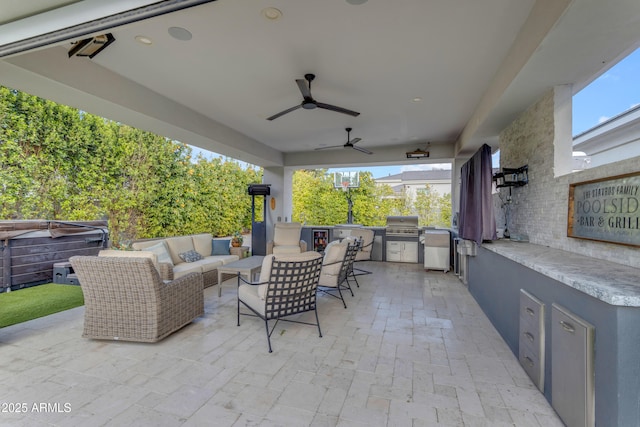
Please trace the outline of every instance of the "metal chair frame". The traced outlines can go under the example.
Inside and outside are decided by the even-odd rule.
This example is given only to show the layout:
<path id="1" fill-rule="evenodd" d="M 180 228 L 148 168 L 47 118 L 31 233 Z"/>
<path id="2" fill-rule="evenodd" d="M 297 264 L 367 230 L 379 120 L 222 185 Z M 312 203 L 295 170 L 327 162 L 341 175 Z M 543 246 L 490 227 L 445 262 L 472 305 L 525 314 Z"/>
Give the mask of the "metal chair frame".
<path id="1" fill-rule="evenodd" d="M 343 260 L 323 265 L 326 266 L 333 265 L 338 263 L 342 263 L 340 271 L 337 280 L 337 287 L 330 287 L 319 285 L 318 287 L 318 291 L 341 300 L 342 300 L 345 310 L 347 306 L 342 293 L 342 290 L 349 290 L 353 298 L 354 295 L 349 279 L 351 269 L 358 250 L 358 243 L 353 244 L 348 244 L 346 252 Z M 338 295 L 334 294 L 337 290 Z"/>
<path id="2" fill-rule="evenodd" d="M 240 315 L 259 317 L 265 322 L 269 352 L 272 353 L 271 336 L 279 320 L 295 323 L 317 326 L 320 338 L 322 335 L 316 305 L 316 292 L 322 264 L 322 256 L 311 260 L 288 261 L 273 259 L 271 273 L 268 282 L 254 283 L 245 280 L 238 273 L 238 288 L 243 283 L 253 286 L 266 284 L 267 288 L 264 301 L 265 307 L 264 316 L 238 297 L 237 308 L 237 325 L 240 326 Z M 283 318 L 309 311 L 314 311 L 316 319 L 315 323 Z M 240 313 L 241 303 L 253 313 Z M 275 320 L 273 326 L 269 329 L 269 320 Z"/>
<path id="3" fill-rule="evenodd" d="M 351 275 L 356 281 L 357 286 L 359 287 L 359 284 L 357 282 L 356 276 L 359 276 L 372 274 L 372 272 L 367 270 L 362 269 L 355 267 L 353 267 L 351 271 Z M 362 239 L 358 239 L 360 245 L 358 250 L 360 251 L 361 250 L 370 246 L 373 246 L 373 241 L 372 241 L 368 244 L 364 246 L 362 246 L 363 241 Z M 367 260 L 363 260 L 359 261 L 353 261 L 356 262 L 360 262 L 369 261 Z"/>

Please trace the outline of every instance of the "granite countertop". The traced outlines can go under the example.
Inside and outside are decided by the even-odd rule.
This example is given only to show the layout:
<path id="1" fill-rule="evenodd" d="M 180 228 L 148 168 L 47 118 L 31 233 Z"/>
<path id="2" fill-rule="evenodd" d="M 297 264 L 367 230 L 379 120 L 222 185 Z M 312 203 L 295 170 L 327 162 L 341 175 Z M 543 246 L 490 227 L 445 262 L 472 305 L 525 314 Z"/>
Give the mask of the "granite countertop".
<path id="1" fill-rule="evenodd" d="M 582 292 L 612 305 L 619 306 L 640 307 L 640 269 L 635 268 L 540 245 L 504 240 L 497 240 L 491 243 L 483 244 L 483 248 L 503 256 Z"/>

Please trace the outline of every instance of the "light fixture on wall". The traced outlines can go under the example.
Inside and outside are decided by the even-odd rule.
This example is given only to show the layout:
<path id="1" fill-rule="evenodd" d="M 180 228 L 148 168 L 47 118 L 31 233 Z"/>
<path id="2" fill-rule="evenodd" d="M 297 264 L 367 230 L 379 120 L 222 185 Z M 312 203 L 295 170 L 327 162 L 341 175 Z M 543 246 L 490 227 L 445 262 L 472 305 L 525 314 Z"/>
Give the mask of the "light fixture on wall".
<path id="1" fill-rule="evenodd" d="M 110 32 L 106 34 L 98 35 L 90 38 L 84 39 L 74 43 L 74 45 L 68 53 L 68 57 L 76 56 L 93 58 L 110 44 L 116 40 Z"/>
<path id="2" fill-rule="evenodd" d="M 508 187 L 512 187 L 516 186 L 518 187 L 526 185 L 528 182 L 528 164 L 519 168 L 502 168 L 501 172 L 496 173 L 493 175 L 493 179 L 496 183 L 496 188 Z"/>
<path id="3" fill-rule="evenodd" d="M 409 159 L 416 159 L 429 158 L 430 153 L 428 152 L 429 142 L 427 145 L 427 149 L 423 150 L 419 148 L 413 151 L 406 152 L 406 158 Z"/>

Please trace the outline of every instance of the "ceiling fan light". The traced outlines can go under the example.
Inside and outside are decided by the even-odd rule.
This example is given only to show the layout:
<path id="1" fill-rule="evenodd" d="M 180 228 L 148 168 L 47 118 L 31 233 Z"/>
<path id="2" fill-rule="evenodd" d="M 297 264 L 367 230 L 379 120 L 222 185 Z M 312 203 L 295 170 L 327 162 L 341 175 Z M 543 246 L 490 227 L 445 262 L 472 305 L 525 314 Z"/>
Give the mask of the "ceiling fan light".
<path id="1" fill-rule="evenodd" d="M 316 101 L 311 94 L 311 82 L 315 79 L 315 75 L 310 73 L 304 74 L 305 80 L 300 79 L 296 79 L 296 82 L 303 97 L 303 101 L 295 106 L 287 109 L 267 118 L 267 120 L 271 121 L 283 115 L 298 109 L 301 108 L 309 110 L 315 109 L 317 108 L 337 112 L 355 117 L 357 117 L 360 113 L 330 104 L 322 103 Z"/>

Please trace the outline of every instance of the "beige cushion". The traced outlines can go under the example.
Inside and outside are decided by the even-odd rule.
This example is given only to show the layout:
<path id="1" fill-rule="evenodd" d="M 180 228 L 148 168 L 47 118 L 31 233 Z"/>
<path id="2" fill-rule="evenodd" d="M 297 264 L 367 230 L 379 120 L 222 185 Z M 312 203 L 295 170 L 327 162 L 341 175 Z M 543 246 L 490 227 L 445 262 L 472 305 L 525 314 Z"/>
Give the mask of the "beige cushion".
<path id="1" fill-rule="evenodd" d="M 338 275 L 328 274 L 322 274 L 321 272 L 318 285 L 319 287 L 336 288 L 338 287 L 338 280 L 339 276 Z"/>
<path id="2" fill-rule="evenodd" d="M 265 315 L 265 300 L 258 295 L 258 290 L 262 285 L 258 286 L 254 286 L 247 284 L 241 284 L 238 288 L 238 298 L 254 310 L 263 316 Z"/>
<path id="3" fill-rule="evenodd" d="M 205 258 L 205 259 L 198 261 L 194 262 L 201 265 L 202 272 L 207 272 L 215 270 L 219 267 L 223 265 L 223 261 L 216 261 L 209 258 L 209 259 Z"/>
<path id="4" fill-rule="evenodd" d="M 282 245 L 289 246 L 299 246 L 300 239 L 301 233 L 301 224 L 296 222 L 290 223 L 276 223 L 274 227 L 274 246 L 278 246 Z"/>
<path id="5" fill-rule="evenodd" d="M 372 243 L 374 239 L 374 231 L 370 229 L 362 228 L 351 229 L 351 236 L 356 237 L 362 241 L 361 249 L 356 256 L 356 260 L 370 259 L 372 249 L 373 247 Z"/>
<path id="6" fill-rule="evenodd" d="M 349 242 L 345 240 L 340 242 L 332 242 L 325 248 L 323 262 L 322 272 L 326 274 L 330 274 L 337 275 L 339 274 L 342 262 L 346 254 Z"/>
<path id="7" fill-rule="evenodd" d="M 147 247 L 150 247 L 159 243 L 163 241 L 164 240 L 159 239 L 155 239 L 153 240 L 147 240 L 143 241 L 135 242 L 131 245 L 134 250 L 146 250 Z"/>
<path id="8" fill-rule="evenodd" d="M 182 263 L 174 266 L 174 277 L 180 277 L 191 272 L 195 272 L 202 273 L 213 271 L 219 267 L 223 265 L 222 261 L 216 261 L 210 257 L 200 260 L 188 263 Z"/>
<path id="9" fill-rule="evenodd" d="M 111 250 L 101 250 L 98 254 L 99 257 L 118 257 L 147 258 L 151 259 L 155 267 L 159 272 L 158 259 L 155 253 L 148 251 L 133 251 Z"/>
<path id="10" fill-rule="evenodd" d="M 264 300 L 265 298 L 268 285 L 265 283 L 269 281 L 271 274 L 271 269 L 273 260 L 290 261 L 302 261 L 315 259 L 322 256 L 318 252 L 312 251 L 302 252 L 304 253 L 280 255 L 275 255 L 264 256 L 260 274 L 259 282 L 264 284 L 257 286 L 257 295 Z"/>
<path id="11" fill-rule="evenodd" d="M 173 265 L 173 261 L 170 254 L 164 241 L 160 241 L 143 249 L 146 251 L 152 252 L 156 254 L 158 263 L 168 263 Z"/>
<path id="12" fill-rule="evenodd" d="M 270 276 L 272 262 L 275 257 L 274 255 L 268 255 L 264 257 L 262 264 L 259 278 L 259 282 L 262 283 L 267 282 Z"/>
<path id="13" fill-rule="evenodd" d="M 180 257 L 179 254 L 195 249 L 193 245 L 193 241 L 191 236 L 180 236 L 176 237 L 171 237 L 166 239 L 165 241 L 174 264 L 175 265 L 183 263 L 183 261 Z"/>
<path id="14" fill-rule="evenodd" d="M 192 237 L 194 249 L 204 257 L 210 256 L 212 253 L 212 242 L 213 238 L 211 234 L 204 233 L 202 234 L 193 235 Z"/>
<path id="15" fill-rule="evenodd" d="M 216 261 L 220 261 L 224 264 L 228 264 L 232 262 L 238 261 L 240 259 L 239 256 L 235 255 L 217 255 L 208 257 L 210 259 L 215 259 Z"/>
<path id="16" fill-rule="evenodd" d="M 297 245 L 278 245 L 273 247 L 272 253 L 275 254 L 294 254 L 298 253 L 298 255 L 301 251 L 300 244 L 295 244 Z"/>
<path id="17" fill-rule="evenodd" d="M 326 254 L 329 252 L 332 247 L 341 242 L 340 240 L 333 240 L 326 245 L 324 249 L 325 258 L 326 258 Z"/>
<path id="18" fill-rule="evenodd" d="M 103 257 L 127 257 L 146 258 L 150 258 L 153 262 L 156 267 L 158 263 L 158 260 L 156 254 L 152 252 L 148 251 L 133 251 L 111 250 L 102 250 L 98 252 L 98 256 Z"/>
<path id="19" fill-rule="evenodd" d="M 174 265 L 173 270 L 174 279 L 179 278 L 193 272 L 202 274 L 202 265 L 197 262 L 189 263 L 184 262 Z"/>

